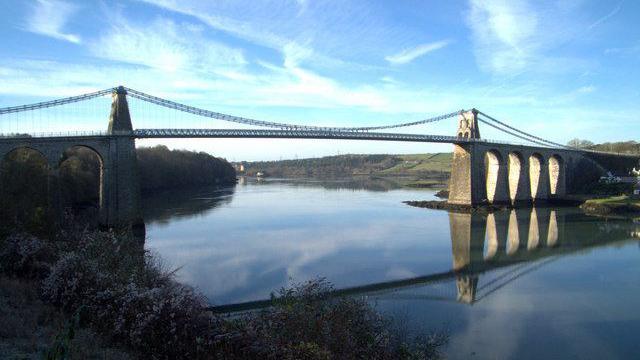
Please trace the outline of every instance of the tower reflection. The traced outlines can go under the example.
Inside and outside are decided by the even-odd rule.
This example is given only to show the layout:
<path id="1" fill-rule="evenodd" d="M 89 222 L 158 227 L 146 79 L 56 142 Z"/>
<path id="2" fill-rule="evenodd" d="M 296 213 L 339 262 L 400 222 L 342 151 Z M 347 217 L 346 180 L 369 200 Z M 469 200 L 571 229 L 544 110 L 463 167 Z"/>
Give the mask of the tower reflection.
<path id="1" fill-rule="evenodd" d="M 635 223 L 627 219 L 611 219 L 604 221 L 587 216 L 575 208 L 530 208 L 505 210 L 491 213 L 465 213 L 449 212 L 452 259 L 452 268 L 446 271 L 427 274 L 421 276 L 338 289 L 333 292 L 337 296 L 363 296 L 369 299 L 422 300 L 453 301 L 466 304 L 473 304 L 527 274 L 560 258 L 586 249 L 640 239 L 640 223 Z M 212 311 L 223 312 L 244 311 L 272 305 L 271 299 L 212 307 Z"/>
<path id="2" fill-rule="evenodd" d="M 489 213 L 449 213 L 453 265 L 456 281 L 457 301 L 470 304 L 482 299 L 481 289 L 485 293 L 494 291 L 519 277 L 518 272 L 523 271 L 520 267 L 512 270 L 513 274 L 503 274 L 499 280 L 491 281 L 491 288 L 478 289 L 479 276 L 484 273 L 517 264 L 535 266 L 545 258 L 555 258 L 559 255 L 569 254 L 586 248 L 603 245 L 632 238 L 638 225 L 627 220 L 589 221 L 587 217 L 573 209 L 531 208 L 529 209 L 514 209 Z M 566 222 L 571 222 L 571 231 L 565 231 Z"/>

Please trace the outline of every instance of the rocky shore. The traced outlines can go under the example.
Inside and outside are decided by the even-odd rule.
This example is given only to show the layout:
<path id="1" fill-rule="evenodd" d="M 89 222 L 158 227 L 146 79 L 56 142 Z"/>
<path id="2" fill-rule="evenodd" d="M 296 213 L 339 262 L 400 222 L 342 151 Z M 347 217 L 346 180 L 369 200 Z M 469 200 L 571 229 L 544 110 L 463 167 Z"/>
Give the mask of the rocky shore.
<path id="1" fill-rule="evenodd" d="M 404 201 L 403 203 L 411 206 L 439 210 L 444 210 L 462 213 L 491 213 L 497 211 L 509 209 L 533 207 L 532 203 L 512 204 L 496 204 L 482 203 L 477 205 L 451 204 L 446 200 L 426 200 L 422 201 Z M 535 205 L 552 206 L 578 206 L 583 202 L 572 199 L 567 200 L 549 200 Z M 437 193 L 436 196 L 441 197 Z M 638 211 L 640 211 L 640 207 L 638 207 Z"/>
<path id="2" fill-rule="evenodd" d="M 469 213 L 484 212 L 488 213 L 509 208 L 511 207 L 507 205 L 500 206 L 496 205 L 484 204 L 474 206 L 458 204 L 451 204 L 444 200 L 426 200 L 424 201 L 404 201 L 405 204 L 416 207 L 427 208 L 431 209 L 453 211 L 451 212 Z"/>

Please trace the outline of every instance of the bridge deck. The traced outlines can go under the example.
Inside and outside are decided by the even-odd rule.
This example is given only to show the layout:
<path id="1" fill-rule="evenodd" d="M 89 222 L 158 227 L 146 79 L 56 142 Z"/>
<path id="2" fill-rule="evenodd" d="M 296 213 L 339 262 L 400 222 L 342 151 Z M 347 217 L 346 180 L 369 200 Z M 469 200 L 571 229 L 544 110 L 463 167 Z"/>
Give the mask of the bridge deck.
<path id="1" fill-rule="evenodd" d="M 136 138 L 270 138 L 323 139 L 364 140 L 391 141 L 416 142 L 449 143 L 467 143 L 471 139 L 466 139 L 449 136 L 437 135 L 427 135 L 371 132 L 363 131 L 325 131 L 296 129 L 286 130 L 252 129 L 140 129 L 134 131 Z"/>
<path id="2" fill-rule="evenodd" d="M 553 147 L 534 146 L 487 139 L 479 139 L 440 135 L 427 135 L 399 133 L 390 133 L 363 131 L 329 131 L 294 129 L 281 130 L 277 129 L 136 129 L 131 132 L 109 133 L 105 131 L 45 133 L 33 134 L 0 134 L 0 143 L 5 142 L 21 143 L 30 141 L 45 142 L 62 142 L 84 140 L 94 140 L 112 137 L 131 137 L 139 139 L 162 138 L 252 138 L 297 139 L 319 139 L 352 140 L 387 141 L 437 143 L 464 144 L 477 143 L 490 145 L 491 144 L 531 148 L 548 149 Z M 572 148 L 563 148 L 562 151 L 573 151 L 587 153 L 595 153 L 637 158 L 637 155 L 624 154 Z"/>
<path id="3" fill-rule="evenodd" d="M 4 141 L 21 142 L 26 140 L 47 141 L 62 141 L 84 139 L 94 139 L 118 136 L 134 137 L 139 139 L 156 138 L 274 138 L 297 139 L 330 139 L 386 141 L 445 143 L 495 143 L 508 144 L 507 142 L 493 141 L 482 139 L 473 139 L 440 135 L 429 135 L 356 131 L 327 131 L 296 129 L 279 130 L 265 129 L 138 129 L 131 132 L 126 132 L 110 134 L 106 132 L 71 132 L 28 134 L 0 134 L 0 142 Z"/>

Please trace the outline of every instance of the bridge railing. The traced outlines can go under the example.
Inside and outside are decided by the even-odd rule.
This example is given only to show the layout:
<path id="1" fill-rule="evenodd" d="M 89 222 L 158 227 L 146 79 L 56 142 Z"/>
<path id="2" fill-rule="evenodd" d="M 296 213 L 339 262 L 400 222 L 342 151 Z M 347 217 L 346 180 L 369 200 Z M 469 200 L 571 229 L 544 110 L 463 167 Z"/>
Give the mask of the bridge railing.
<path id="1" fill-rule="evenodd" d="M 101 136 L 105 136 L 109 135 L 107 131 L 64 131 L 60 132 L 49 132 L 27 133 L 0 133 L 0 139 L 18 139 L 22 138 L 26 139 L 31 138 L 43 138 L 66 137 L 78 137 Z M 121 135 L 130 135 L 131 131 L 126 134 Z"/>
<path id="2" fill-rule="evenodd" d="M 52 138 L 79 137 L 122 136 L 130 136 L 140 138 L 156 137 L 160 138 L 183 137 L 223 137 L 227 136 L 238 137 L 245 135 L 249 137 L 258 137 L 263 136 L 267 137 L 284 138 L 288 135 L 300 138 L 332 138 L 337 139 L 341 138 L 350 139 L 406 141 L 464 143 L 500 144 L 516 146 L 530 146 L 525 144 L 499 140 L 469 138 L 441 135 L 427 135 L 392 133 L 348 131 L 305 130 L 250 129 L 137 129 L 133 131 L 115 131 L 111 133 L 104 131 L 73 131 L 26 133 L 0 133 L 0 140 L 9 139 Z M 581 152 L 625 156 L 638 156 L 633 154 L 564 147 L 563 149 Z"/>

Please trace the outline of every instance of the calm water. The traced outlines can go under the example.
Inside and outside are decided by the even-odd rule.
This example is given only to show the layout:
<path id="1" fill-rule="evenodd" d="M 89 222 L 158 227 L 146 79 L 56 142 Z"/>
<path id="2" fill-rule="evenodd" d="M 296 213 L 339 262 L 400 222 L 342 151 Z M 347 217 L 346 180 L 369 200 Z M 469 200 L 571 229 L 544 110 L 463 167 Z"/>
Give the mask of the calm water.
<path id="1" fill-rule="evenodd" d="M 198 287 L 216 305 L 246 302 L 268 298 L 269 294 L 288 284 L 320 276 L 325 277 L 341 289 L 354 288 L 353 292 L 370 300 L 382 311 L 391 314 L 412 330 L 448 329 L 452 337 L 446 351 L 449 358 L 501 359 L 506 358 L 638 358 L 640 343 L 636 340 L 640 325 L 640 242 L 634 236 L 640 232 L 640 226 L 628 220 L 604 220 L 583 215 L 579 210 L 542 208 L 503 212 L 488 216 L 456 214 L 407 206 L 401 201 L 433 198 L 432 191 L 403 189 L 390 181 L 359 181 L 343 182 L 268 181 L 263 183 L 248 182 L 231 189 L 217 189 L 164 194 L 145 200 L 145 217 L 147 225 L 147 247 L 156 252 L 172 267 L 180 267 L 179 279 Z"/>

